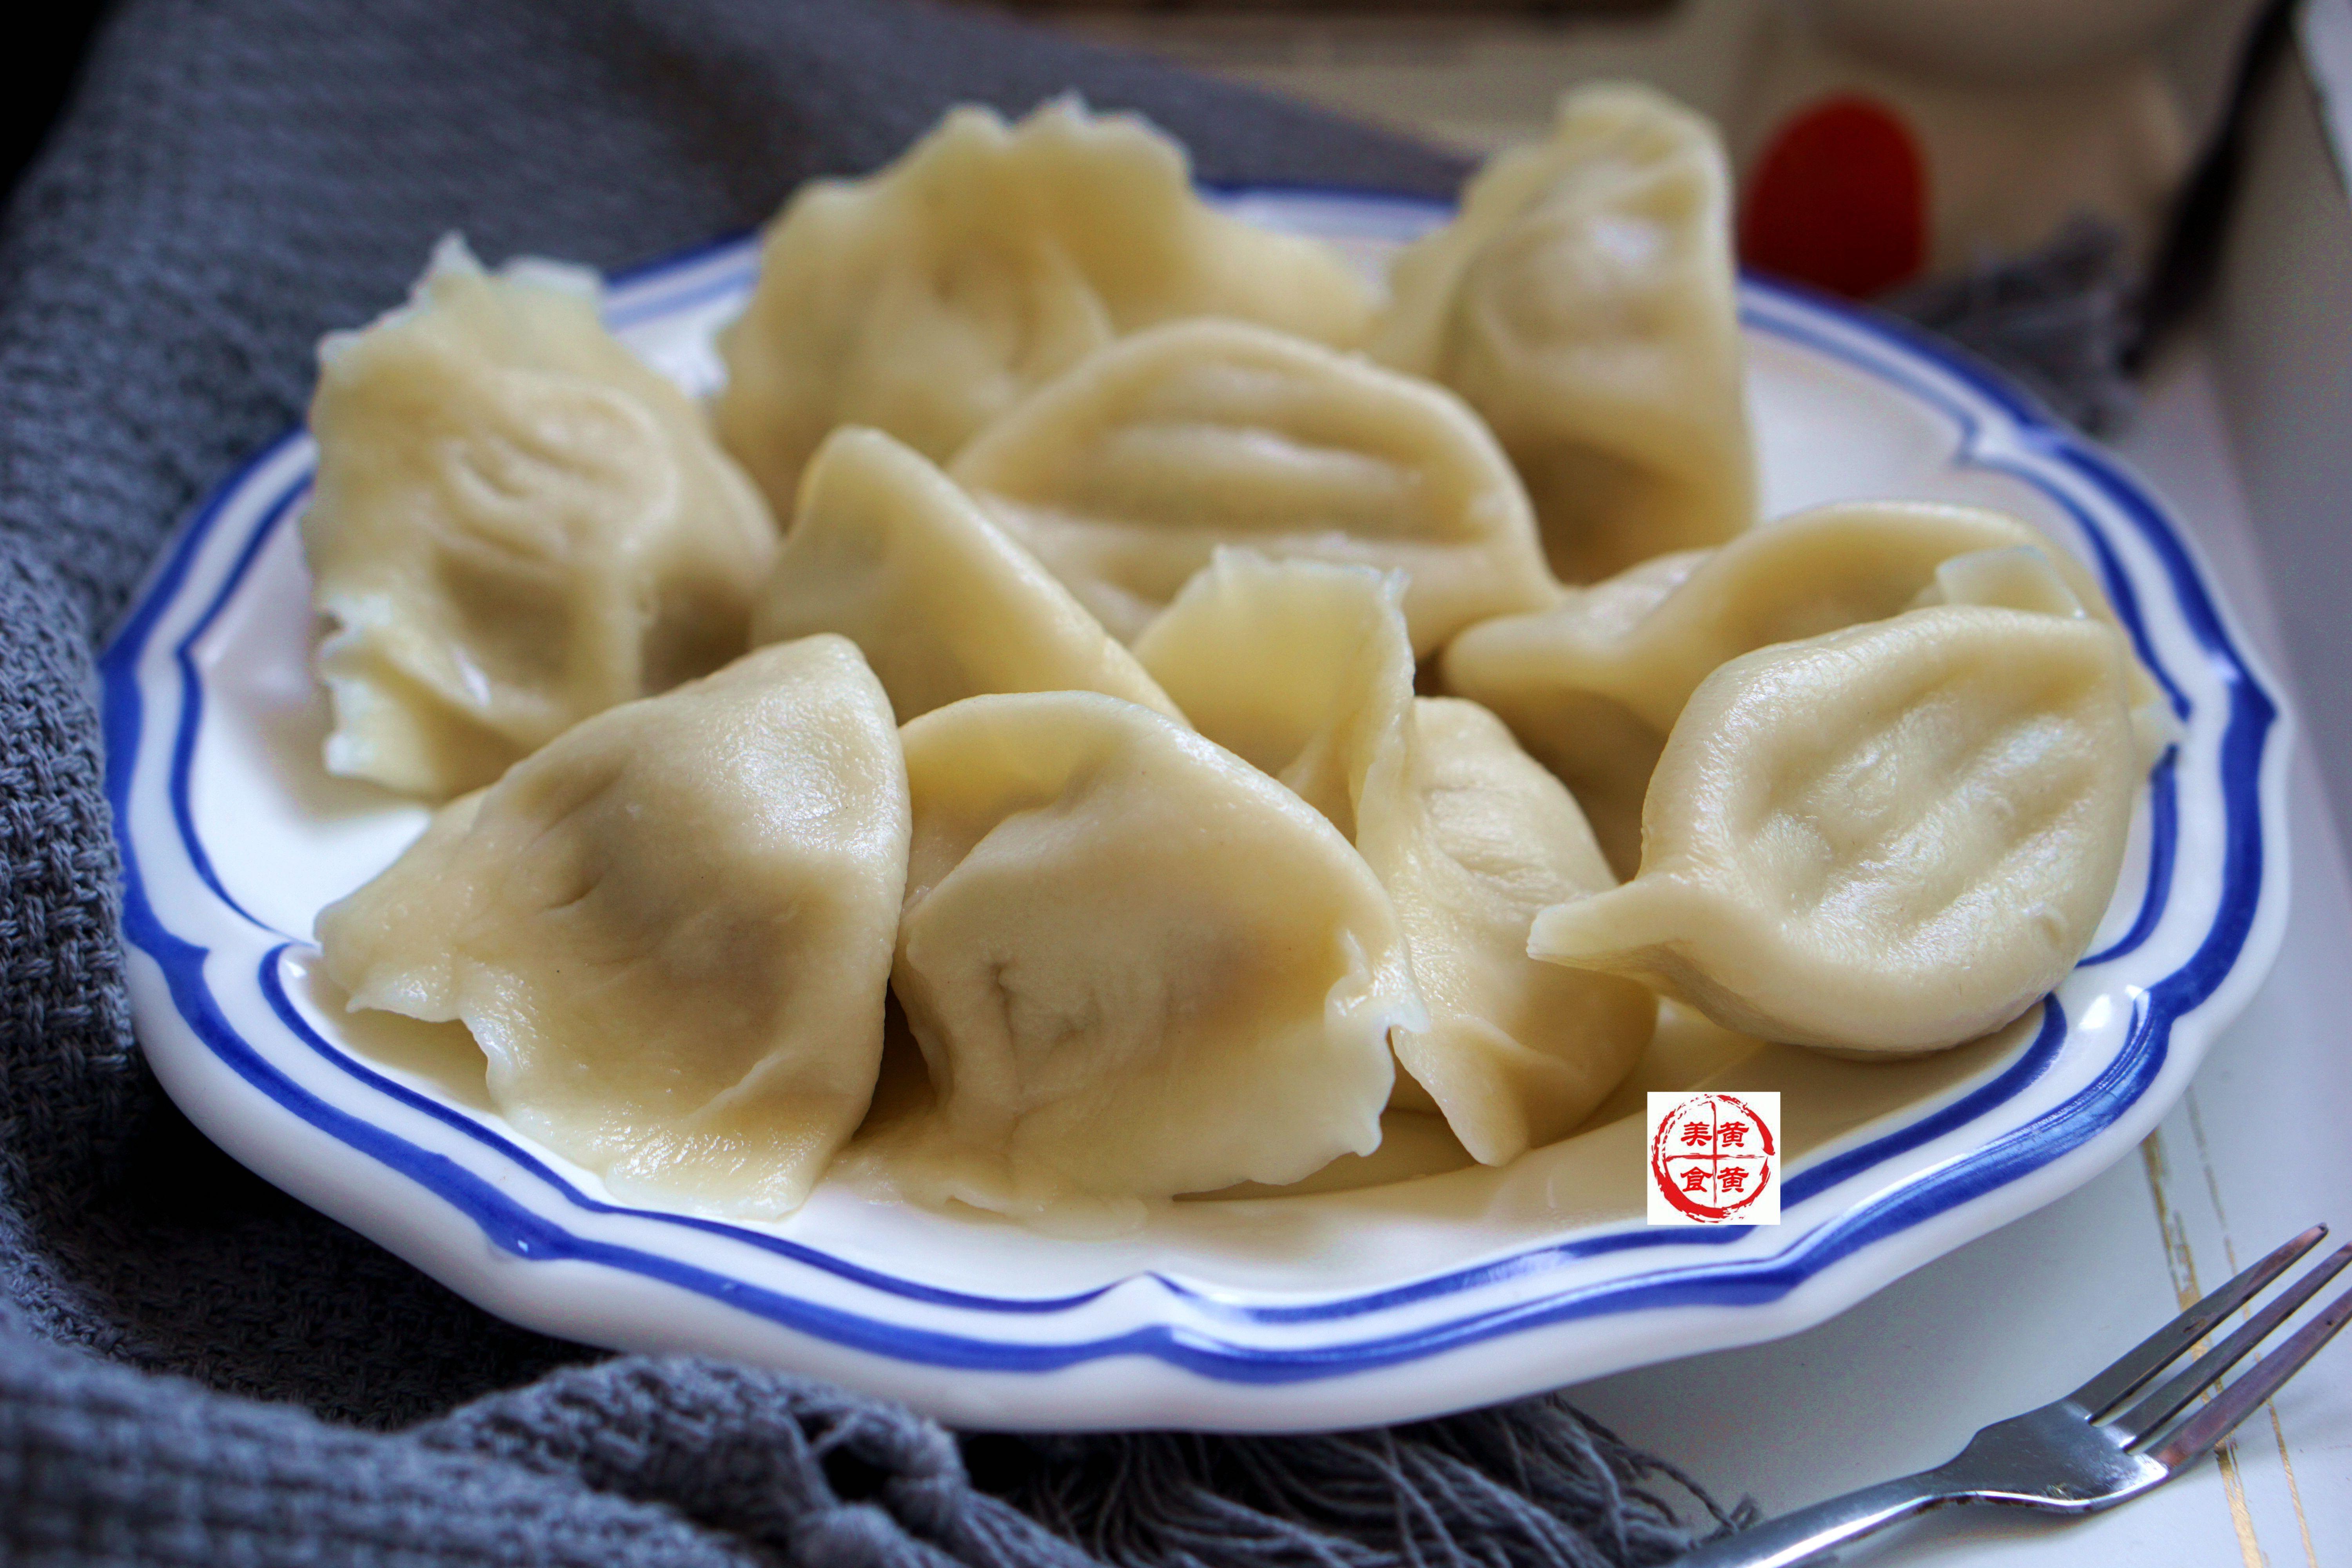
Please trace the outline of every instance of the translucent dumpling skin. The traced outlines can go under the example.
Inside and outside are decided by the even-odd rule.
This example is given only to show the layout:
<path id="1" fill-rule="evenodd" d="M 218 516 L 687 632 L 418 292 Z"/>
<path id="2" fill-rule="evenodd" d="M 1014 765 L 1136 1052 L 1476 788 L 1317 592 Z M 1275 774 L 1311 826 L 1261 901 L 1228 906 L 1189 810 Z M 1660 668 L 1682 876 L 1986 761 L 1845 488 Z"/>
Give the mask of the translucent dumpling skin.
<path id="1" fill-rule="evenodd" d="M 1274 561 L 1253 551 L 1223 547 L 1135 644 L 1136 655 L 1206 736 L 1280 780 L 1354 840 L 1360 805 L 1370 796 L 1376 811 L 1404 787 L 1412 728 L 1414 663 L 1402 615 L 1402 576 L 1309 561 Z"/>
<path id="2" fill-rule="evenodd" d="M 1093 693 L 981 696 L 933 711 L 903 731 L 916 826 L 894 985 L 928 1063 L 937 1101 L 901 1146 L 898 1180 L 917 1195 L 1030 1216 L 1087 1203 L 1140 1218 L 1135 1200 L 1303 1177 L 1339 1154 L 1375 1148 L 1393 1073 L 1387 1040 L 1391 1027 L 1422 1021 L 1393 907 L 1361 858 L 1320 816 L 1248 764 L 1150 710 Z"/>
<path id="3" fill-rule="evenodd" d="M 1537 963 L 1525 951 L 1529 922 L 1543 907 L 1616 886 L 1570 794 L 1520 749 L 1496 718 L 1469 701 L 1416 698 L 1398 579 L 1359 567 L 1265 558 L 1223 550 L 1137 644 L 1138 655 L 1205 733 L 1278 777 L 1349 836 L 1395 903 L 1429 1022 L 1391 1037 L 1402 1068 L 1393 1101 L 1401 1108 L 1438 1111 L 1474 1158 L 1497 1165 L 1570 1131 L 1628 1072 L 1653 1031 L 1655 999 L 1635 982 Z"/>
<path id="4" fill-rule="evenodd" d="M 1414 648 L 1430 651 L 1472 621 L 1547 605 L 1558 591 L 1544 566 L 1524 491 L 1491 437 L 1462 404 L 1442 389 L 1297 338 L 1235 321 L 1178 321 L 1121 341 L 1035 393 L 975 437 L 950 470 L 1117 636 L 1130 642 L 1222 543 L 1244 546 L 1271 556 L 1369 565 L 1408 574 L 1405 611 Z"/>
<path id="5" fill-rule="evenodd" d="M 1528 486 L 1552 570 L 1566 582 L 1594 582 L 1656 554 L 1722 542 L 1752 521 L 1756 491 L 1730 239 L 1728 169 L 1711 125 L 1645 87 L 1601 83 L 1565 95 L 1549 140 L 1501 153 L 1470 183 L 1454 221 L 1403 250 L 1391 269 L 1392 301 L 1376 327 L 1371 353 L 1385 363 L 1452 386 L 1491 425 Z"/>
<path id="6" fill-rule="evenodd" d="M 1703 680 L 1675 723 L 1648 790 L 1641 873 L 1622 888 L 1548 909 L 1533 923 L 1529 952 L 1559 963 L 1639 977 L 1730 1028 L 1769 1039 L 1857 1053 L 1927 1051 L 1975 1037 L 2012 1019 L 2057 984 L 2084 952 L 2116 885 L 2140 768 L 2130 713 L 2129 651 L 2119 632 L 2094 618 L 1967 605 L 1930 606 L 1804 641 L 1776 645 L 1729 661 Z"/>
<path id="7" fill-rule="evenodd" d="M 315 491 L 300 524 L 317 606 L 329 626 L 317 662 L 335 708 L 327 769 L 436 800 L 489 783 L 512 763 L 587 715 L 711 670 L 743 650 L 751 594 L 776 547 L 765 505 L 712 440 L 687 396 L 615 342 L 599 320 L 593 277 L 539 265 L 488 275 L 455 240 L 445 242 L 410 305 L 364 331 L 327 339 L 310 423 L 320 447 Z"/>
<path id="8" fill-rule="evenodd" d="M 1494 715 L 1466 700 L 1422 698 L 1413 701 L 1416 733 L 1409 790 L 1411 817 L 1392 825 L 1374 819 L 1360 829 L 1360 846 L 1381 871 L 1410 936 L 1415 976 L 1433 1020 L 1429 1030 L 1397 1033 L 1399 1062 L 1476 1160 L 1496 1165 L 1570 1134 L 1632 1070 L 1656 1026 L 1656 998 L 1642 984 L 1618 976 L 1534 962 L 1526 950 L 1530 922 L 1545 908 L 1618 885 L 1569 791 L 1521 749 Z"/>
<path id="9" fill-rule="evenodd" d="M 878 1070 L 887 984 L 905 879 L 910 818 L 906 776 L 887 701 L 851 643 L 819 636 L 752 652 L 716 675 L 588 719 L 483 791 L 452 803 L 389 870 L 321 913 L 317 929 L 328 972 L 359 1007 L 466 1025 L 488 1055 L 492 1100 L 520 1130 L 603 1176 L 615 1194 L 732 1215 L 768 1217 L 794 1208 L 866 1112 Z"/>
<path id="10" fill-rule="evenodd" d="M 1120 334 L 1176 317 L 1212 314 L 1253 320 L 1340 346 L 1355 346 L 1368 330 L 1370 293 L 1336 252 L 1317 240 L 1258 231 L 1211 209 L 1194 194 L 1183 149 L 1135 115 L 1095 115 L 1067 98 L 1046 104 L 1013 126 L 985 108 L 959 107 L 895 163 L 863 180 L 816 180 L 800 189 L 765 237 L 754 297 L 720 342 L 730 380 L 714 410 L 723 440 L 753 474 L 780 514 L 793 503 L 801 468 L 827 432 L 841 423 L 875 426 L 940 462 L 1019 395 Z"/>
<path id="11" fill-rule="evenodd" d="M 1176 709 L 1132 658 L 1035 559 L 999 530 L 967 495 L 919 453 L 878 431 L 847 426 L 830 437 L 806 471 L 793 525 L 761 595 L 753 623 L 753 641 L 763 644 L 831 630 L 851 637 L 865 652 L 902 723 L 948 703 L 975 695 L 1038 690 L 1097 690 L 1179 716 Z"/>

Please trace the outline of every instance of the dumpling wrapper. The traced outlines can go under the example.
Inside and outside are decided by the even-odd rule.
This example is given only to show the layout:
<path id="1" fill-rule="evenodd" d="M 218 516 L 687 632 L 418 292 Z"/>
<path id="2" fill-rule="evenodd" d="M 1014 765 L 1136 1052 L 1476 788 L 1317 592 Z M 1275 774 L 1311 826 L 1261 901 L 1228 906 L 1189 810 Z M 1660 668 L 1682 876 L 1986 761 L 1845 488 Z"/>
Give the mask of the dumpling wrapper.
<path id="1" fill-rule="evenodd" d="M 1660 553 L 1721 542 L 1754 521 L 1756 483 L 1730 231 L 1730 182 L 1724 154 L 1711 124 L 1647 87 L 1614 82 L 1580 88 L 1562 97 L 1550 139 L 1498 154 L 1466 186 L 1458 217 L 1400 252 L 1391 269 L 1391 300 L 1376 327 L 1370 350 L 1379 361 L 1452 387 L 1491 426 L 1528 486 L 1551 568 L 1564 582 L 1594 582 Z"/>
<path id="2" fill-rule="evenodd" d="M 1150 710 L 1095 693 L 981 696 L 935 710 L 903 730 L 915 816 L 909 878 L 893 984 L 930 1070 L 935 1104 L 899 1123 L 886 1159 L 901 1190 L 931 1204 L 951 1199 L 1056 1227 L 1115 1231 L 1141 1222 L 1144 1201 L 1254 1181 L 1282 1184 L 1376 1144 L 1393 1076 L 1388 1031 L 1424 1021 L 1392 904 L 1360 856 L 1309 806 L 1240 759 Z"/>
<path id="3" fill-rule="evenodd" d="M 326 769 L 436 801 L 479 786 L 582 718 L 711 670 L 743 651 L 752 589 L 765 574 L 777 540 L 764 504 L 707 433 L 700 413 L 681 391 L 627 351 L 602 324 L 593 274 L 530 262 L 490 276 L 454 237 L 442 242 L 410 302 L 363 331 L 325 338 L 310 425 L 320 448 L 314 494 L 299 522 L 317 607 L 330 624 L 317 662 L 335 710 Z"/>
<path id="4" fill-rule="evenodd" d="M 1438 1110 L 1473 1157 L 1494 1165 L 1569 1133 L 1633 1068 L 1654 1026 L 1655 998 L 1638 983 L 1541 964 L 1527 956 L 1527 930 L 1539 909 L 1617 886 L 1569 791 L 1517 746 L 1498 719 L 1469 701 L 1416 698 L 1397 575 L 1311 562 L 1274 563 L 1243 551 L 1222 550 L 1137 644 L 1137 653 L 1204 733 L 1279 777 L 1349 835 L 1395 903 L 1430 1023 L 1391 1036 L 1402 1068 L 1392 1102 L 1401 1109 Z"/>
<path id="5" fill-rule="evenodd" d="M 1129 653 L 1034 558 L 999 530 L 961 489 L 914 450 L 877 430 L 848 426 L 830 436 L 806 470 L 793 524 L 753 614 L 752 640 L 758 645 L 832 630 L 858 643 L 903 723 L 952 701 L 985 693 L 1092 689 L 1142 704 L 1181 721 L 1181 712 Z"/>
<path id="6" fill-rule="evenodd" d="M 1526 938 L 1536 915 L 1553 903 L 1610 889 L 1618 884 L 1569 791 L 1518 746 L 1498 719 L 1474 702 L 1418 697 L 1412 705 L 1418 733 L 1408 799 L 1418 810 L 1391 833 L 1367 823 L 1359 845 L 1381 875 L 1411 938 L 1415 977 L 1433 1020 L 1430 1031 L 1394 1037 L 1400 1061 L 1477 1160 L 1494 1165 L 1567 1135 L 1588 1118 L 1635 1066 L 1656 1026 L 1657 999 L 1644 985 L 1547 965 L 1528 957 Z M 1559 984 L 1562 973 L 1579 973 L 1580 984 Z"/>
<path id="7" fill-rule="evenodd" d="M 1641 872 L 1622 888 L 1545 910 L 1534 922 L 1528 952 L 1550 962 L 1640 978 L 1730 1029 L 1772 1040 L 1861 1054 L 1925 1052 L 1974 1038 L 2011 1020 L 2053 988 L 2082 956 L 2110 900 L 2120 870 L 2139 770 L 2129 706 L 2130 652 L 2120 632 L 2095 619 L 1975 605 L 1934 606 L 1736 658 L 1706 678 L 1675 722 L 1647 794 Z"/>
<path id="8" fill-rule="evenodd" d="M 1359 836 L 1359 812 L 1369 798 L 1375 812 L 1393 809 L 1409 773 L 1414 663 L 1400 605 L 1406 589 L 1402 574 L 1311 561 L 1278 560 L 1231 546 L 1222 547 L 1134 644 L 1135 655 L 1202 733 L 1285 784 L 1352 840 Z"/>
<path id="9" fill-rule="evenodd" d="M 981 433 L 949 469 L 1122 641 L 1135 638 L 1221 544 L 1242 544 L 1269 555 L 1401 569 L 1410 576 L 1404 608 L 1415 651 L 1429 652 L 1472 621 L 1549 605 L 1559 591 L 1544 567 L 1524 491 L 1487 431 L 1444 389 L 1296 338 L 1234 321 L 1178 321 L 1121 341 L 1047 384 Z"/>
<path id="10" fill-rule="evenodd" d="M 850 642 L 829 635 L 761 649 L 708 678 L 586 720 L 482 791 L 448 805 L 392 868 L 318 918 L 326 970 L 361 1007 L 466 1025 L 487 1054 L 492 1101 L 522 1131 L 601 1175 L 615 1194 L 726 1216 L 769 1217 L 794 1209 L 865 1113 L 878 1071 L 887 984 L 906 874 L 910 808 L 895 724 L 881 689 Z"/>
<path id="11" fill-rule="evenodd" d="M 814 180 L 797 191 L 762 240 L 758 282 L 743 315 L 719 337 L 730 378 L 713 410 L 721 437 L 782 514 L 794 500 L 801 468 L 829 430 L 843 423 L 877 426 L 940 462 L 1023 394 L 1119 335 L 1171 318 L 1213 314 L 1254 320 L 1342 347 L 1360 345 L 1369 327 L 1372 294 L 1335 249 L 1316 239 L 1262 231 L 1212 209 L 1194 193 L 1183 148 L 1135 114 L 1093 115 L 1075 97 L 1046 102 L 1013 126 L 985 107 L 958 107 L 894 163 L 862 180 Z"/>
<path id="12" fill-rule="evenodd" d="M 1963 554 L 2032 547 L 2078 603 L 2109 622 L 2114 615 L 2090 572 L 2022 521 L 1982 509 L 1922 502 L 1849 502 L 1819 507 L 1756 528 L 1712 552 L 1664 556 L 1601 584 L 1572 591 L 1548 611 L 1492 620 L 1464 632 L 1444 653 L 1441 676 L 1446 691 L 1475 700 L 1501 716 L 1523 745 L 1571 787 L 1616 871 L 1629 877 L 1639 863 L 1642 803 L 1661 749 L 1691 692 L 1718 666 L 1748 651 L 1896 615 L 1936 587 L 1939 567 Z M 2134 663 L 2136 704 L 2153 700 L 2156 689 Z"/>

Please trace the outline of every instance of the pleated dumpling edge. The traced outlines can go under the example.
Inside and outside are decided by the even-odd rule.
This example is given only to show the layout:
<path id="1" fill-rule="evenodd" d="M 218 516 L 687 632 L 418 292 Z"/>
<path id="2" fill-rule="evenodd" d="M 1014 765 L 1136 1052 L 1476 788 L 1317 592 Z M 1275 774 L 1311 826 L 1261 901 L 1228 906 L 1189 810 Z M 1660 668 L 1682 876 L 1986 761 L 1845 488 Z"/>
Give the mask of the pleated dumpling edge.
<path id="1" fill-rule="evenodd" d="M 1034 556 L 998 528 L 970 497 L 921 455 L 877 429 L 845 426 L 829 436 L 803 474 L 794 521 L 756 603 L 751 629 L 754 644 L 829 631 L 849 636 L 865 653 L 902 724 L 967 696 L 1034 690 L 1095 690 L 1138 702 L 1181 720 L 1181 714 L 1129 653 Z"/>
<path id="2" fill-rule="evenodd" d="M 1475 621 L 1549 605 L 1559 592 L 1543 562 L 1524 489 L 1490 433 L 1461 401 L 1439 386 L 1293 336 L 1240 321 L 1203 319 L 1172 322 L 1118 341 L 1041 387 L 973 437 L 948 469 L 1118 637 L 1131 643 L 1220 545 L 1244 546 L 1272 556 L 1365 565 L 1406 573 L 1405 613 L 1414 650 L 1427 653 Z"/>
<path id="3" fill-rule="evenodd" d="M 316 605 L 328 626 L 316 662 L 335 713 L 324 752 L 327 770 L 436 801 L 479 786 L 583 717 L 708 672 L 743 651 L 751 595 L 776 545 L 775 526 L 747 479 L 718 447 L 686 394 L 631 353 L 602 324 L 594 274 L 541 262 L 488 274 L 454 237 L 443 242 L 410 301 L 364 330 L 329 335 L 310 418 L 319 452 L 315 488 L 299 522 Z"/>

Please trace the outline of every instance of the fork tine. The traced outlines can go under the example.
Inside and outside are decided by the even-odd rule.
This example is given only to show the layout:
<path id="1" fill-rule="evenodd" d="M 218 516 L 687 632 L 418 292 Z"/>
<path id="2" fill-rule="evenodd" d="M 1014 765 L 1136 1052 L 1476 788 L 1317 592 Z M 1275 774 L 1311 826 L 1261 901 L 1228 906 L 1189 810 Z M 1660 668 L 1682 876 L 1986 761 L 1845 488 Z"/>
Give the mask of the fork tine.
<path id="1" fill-rule="evenodd" d="M 2347 1291 L 2199 1412 L 2179 1423 L 2151 1451 L 2151 1457 L 2169 1471 L 2176 1471 L 2203 1456 L 2270 1397 L 2352 1319 L 2352 1291 Z"/>
<path id="2" fill-rule="evenodd" d="M 2139 1444 L 2213 1384 L 2352 1261 L 2352 1245 L 2330 1254 L 2228 1338 L 2115 1421 L 2116 1425 L 2132 1444 Z"/>
<path id="3" fill-rule="evenodd" d="M 2326 1226 L 2319 1224 L 2300 1234 L 2200 1301 L 2068 1396 L 2095 1421 L 2101 1420 L 2254 1294 L 2263 1289 L 2327 1235 Z"/>

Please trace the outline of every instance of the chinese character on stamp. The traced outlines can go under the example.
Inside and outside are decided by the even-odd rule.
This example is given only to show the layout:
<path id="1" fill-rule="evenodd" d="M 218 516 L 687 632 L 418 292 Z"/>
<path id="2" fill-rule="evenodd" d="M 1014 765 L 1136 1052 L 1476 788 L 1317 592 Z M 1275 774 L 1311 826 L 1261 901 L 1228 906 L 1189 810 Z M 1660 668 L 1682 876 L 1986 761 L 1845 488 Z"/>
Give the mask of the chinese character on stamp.
<path id="1" fill-rule="evenodd" d="M 1780 1218 L 1780 1093 L 1652 1092 L 1647 1095 L 1647 1219 L 1651 1225 L 1778 1224 Z"/>

